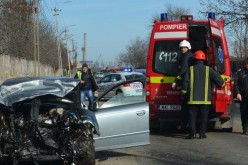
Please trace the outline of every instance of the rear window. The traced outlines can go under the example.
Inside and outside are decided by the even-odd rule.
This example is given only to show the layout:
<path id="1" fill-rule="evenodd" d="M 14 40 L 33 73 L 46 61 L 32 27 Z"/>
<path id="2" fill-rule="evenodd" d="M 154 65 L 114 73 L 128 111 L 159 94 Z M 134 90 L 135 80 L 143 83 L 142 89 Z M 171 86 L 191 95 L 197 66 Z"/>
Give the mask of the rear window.
<path id="1" fill-rule="evenodd" d="M 144 75 L 140 74 L 134 74 L 130 75 L 125 75 L 126 80 L 131 80 L 135 79 L 144 78 Z"/>
<path id="2" fill-rule="evenodd" d="M 219 72 L 221 74 L 225 72 L 224 59 L 223 51 L 221 41 L 221 39 L 217 37 L 213 37 L 214 45 L 215 62 L 215 70 Z"/>
<path id="3" fill-rule="evenodd" d="M 159 73 L 171 76 L 173 76 L 177 75 L 178 71 L 179 59 L 181 58 L 181 54 L 178 46 L 180 42 L 179 40 L 175 40 L 171 41 L 159 41 L 155 42 L 154 51 L 153 71 Z"/>

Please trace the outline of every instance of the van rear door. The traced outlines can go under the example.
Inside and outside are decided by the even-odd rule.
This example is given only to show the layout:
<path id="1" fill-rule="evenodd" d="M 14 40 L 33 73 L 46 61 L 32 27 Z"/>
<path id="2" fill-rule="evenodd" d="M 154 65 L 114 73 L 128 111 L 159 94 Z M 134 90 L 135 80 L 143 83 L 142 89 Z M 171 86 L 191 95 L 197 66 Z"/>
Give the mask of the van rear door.
<path id="1" fill-rule="evenodd" d="M 212 19 L 209 19 L 210 35 L 210 48 L 211 46 L 208 56 L 212 56 L 210 57 L 211 61 L 211 66 L 218 72 L 223 76 L 226 77 L 222 74 L 224 74 L 225 70 L 224 58 L 222 40 L 223 36 L 222 35 L 219 23 L 216 21 Z M 214 87 L 213 92 L 213 101 L 214 107 L 216 112 L 226 112 L 227 106 L 227 102 L 226 98 L 225 89 L 224 87 Z"/>

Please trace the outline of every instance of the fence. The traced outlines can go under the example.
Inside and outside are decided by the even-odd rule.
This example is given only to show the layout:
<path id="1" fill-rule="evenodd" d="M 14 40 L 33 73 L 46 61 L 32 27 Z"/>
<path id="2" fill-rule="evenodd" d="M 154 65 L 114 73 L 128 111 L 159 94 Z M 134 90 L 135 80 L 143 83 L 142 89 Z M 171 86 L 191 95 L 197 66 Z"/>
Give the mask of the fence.
<path id="1" fill-rule="evenodd" d="M 23 59 L 11 57 L 8 55 L 0 55 L 0 83 L 9 78 L 16 77 L 21 77 L 34 76 L 35 74 L 35 66 L 33 61 L 28 61 Z M 59 76 L 59 71 L 54 69 L 53 67 L 48 65 L 40 64 L 40 75 L 43 76 Z"/>

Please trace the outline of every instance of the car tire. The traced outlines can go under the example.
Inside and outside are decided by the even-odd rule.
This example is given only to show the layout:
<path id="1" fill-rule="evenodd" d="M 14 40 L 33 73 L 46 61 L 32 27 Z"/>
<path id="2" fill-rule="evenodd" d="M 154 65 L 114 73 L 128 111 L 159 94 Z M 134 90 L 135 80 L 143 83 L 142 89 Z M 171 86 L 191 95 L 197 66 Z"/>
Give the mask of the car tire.
<path id="1" fill-rule="evenodd" d="M 121 94 L 122 94 L 124 93 L 120 90 L 117 90 L 116 93 L 116 95 Z"/>
<path id="2" fill-rule="evenodd" d="M 80 150 L 79 157 L 80 157 L 77 161 L 77 165 L 95 165 L 95 150 L 93 137 L 87 137 L 80 139 L 80 140 L 78 144 L 81 149 Z"/>

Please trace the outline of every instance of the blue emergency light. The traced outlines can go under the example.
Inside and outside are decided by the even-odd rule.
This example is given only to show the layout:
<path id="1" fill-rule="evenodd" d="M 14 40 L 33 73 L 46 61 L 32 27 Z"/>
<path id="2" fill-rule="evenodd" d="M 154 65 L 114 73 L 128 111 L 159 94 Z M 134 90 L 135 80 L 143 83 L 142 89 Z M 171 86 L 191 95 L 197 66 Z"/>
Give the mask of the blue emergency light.
<path id="1" fill-rule="evenodd" d="M 163 21 L 167 21 L 168 20 L 168 16 L 167 13 L 161 13 L 160 16 L 160 20 Z"/>
<path id="2" fill-rule="evenodd" d="M 132 68 L 123 68 L 123 71 L 126 72 L 132 72 Z"/>
<path id="3" fill-rule="evenodd" d="M 215 13 L 213 12 L 209 12 L 208 14 L 208 18 L 214 19 L 215 21 Z"/>

